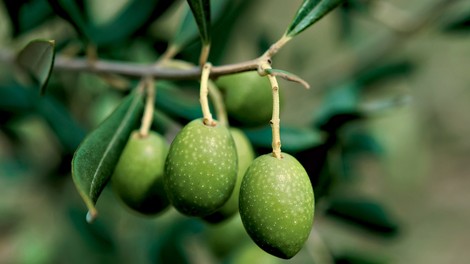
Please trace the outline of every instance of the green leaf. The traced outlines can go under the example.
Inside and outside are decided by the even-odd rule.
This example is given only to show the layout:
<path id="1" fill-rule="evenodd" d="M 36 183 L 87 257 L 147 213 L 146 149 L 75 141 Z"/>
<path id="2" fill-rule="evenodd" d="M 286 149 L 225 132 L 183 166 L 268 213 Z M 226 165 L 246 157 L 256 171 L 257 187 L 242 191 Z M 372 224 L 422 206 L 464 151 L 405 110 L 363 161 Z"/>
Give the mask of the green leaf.
<path id="1" fill-rule="evenodd" d="M 319 20 L 325 15 L 336 7 L 344 2 L 346 0 L 304 0 L 303 4 L 299 8 L 293 20 L 287 30 L 285 34 L 286 36 L 293 37 L 295 36 Z"/>
<path id="2" fill-rule="evenodd" d="M 361 264 L 384 264 L 392 262 L 390 261 L 386 258 L 385 257 L 380 255 L 376 255 L 377 252 L 372 253 L 370 252 L 359 252 L 356 250 L 352 250 L 354 251 L 346 252 L 341 252 L 340 255 L 334 255 L 335 263 Z"/>
<path id="3" fill-rule="evenodd" d="M 52 11 L 46 0 L 21 1 L 15 0 L 4 0 L 5 7 L 10 19 L 13 29 L 13 36 L 17 36 L 38 26 L 51 17 Z"/>
<path id="4" fill-rule="evenodd" d="M 204 45 L 209 45 L 211 40 L 211 36 L 210 32 L 211 26 L 211 21 L 210 0 L 187 0 L 194 17 L 200 33 L 201 39 Z"/>
<path id="5" fill-rule="evenodd" d="M 296 152 L 300 151 L 319 145 L 323 143 L 324 139 L 322 135 L 319 131 L 309 128 L 300 128 L 284 126 L 281 126 L 280 131 L 281 136 L 282 150 L 288 152 Z M 272 148 L 272 131 L 270 126 L 264 126 L 264 127 L 253 129 L 243 129 L 246 135 L 255 147 Z"/>
<path id="6" fill-rule="evenodd" d="M 398 231 L 398 225 L 393 217 L 387 212 L 383 206 L 371 200 L 360 198 L 336 198 L 331 200 L 327 213 L 328 214 L 357 225 L 371 231 L 386 235 L 395 235 Z"/>
<path id="7" fill-rule="evenodd" d="M 44 94 L 47 83 L 53 68 L 55 52 L 54 51 L 55 42 L 52 40 L 33 40 L 24 48 L 20 51 L 17 57 L 17 63 L 22 70 L 39 86 L 40 92 L 42 94 Z"/>
<path id="8" fill-rule="evenodd" d="M 151 129 L 163 135 L 167 133 L 178 132 L 183 127 L 168 116 L 164 113 L 158 109 L 154 109 L 154 114 Z"/>
<path id="9" fill-rule="evenodd" d="M 359 104 L 360 86 L 355 82 L 350 82 L 339 86 L 330 88 L 324 97 L 322 103 L 318 109 L 316 109 L 314 116 L 314 122 L 315 126 L 321 128 L 328 124 L 332 118 L 338 115 L 353 115 L 359 111 Z"/>
<path id="10" fill-rule="evenodd" d="M 463 16 L 461 16 L 444 25 L 443 30 L 444 32 L 448 33 L 469 34 L 470 32 L 470 12 L 468 12 Z"/>
<path id="11" fill-rule="evenodd" d="M 48 0 L 55 13 L 71 23 L 81 36 L 99 46 L 112 45 L 120 42 L 131 36 L 165 12 L 175 1 L 167 0 L 131 0 L 121 12 L 111 21 L 103 25 L 95 25 L 93 21 L 89 17 L 88 11 L 90 10 L 85 1 L 67 0 Z"/>
<path id="12" fill-rule="evenodd" d="M 132 0 L 124 10 L 112 21 L 104 25 L 97 27 L 91 24 L 91 37 L 94 43 L 98 45 L 106 45 L 116 43 L 124 40 L 146 25 L 159 15 L 166 11 L 174 1 L 164 0 L 154 1 L 156 0 Z"/>
<path id="13" fill-rule="evenodd" d="M 346 134 L 344 140 L 344 146 L 343 150 L 351 154 L 364 153 L 374 154 L 379 155 L 384 153 L 384 150 L 381 144 L 377 140 L 377 139 L 370 134 L 365 131 L 353 131 Z"/>
<path id="14" fill-rule="evenodd" d="M 183 47 L 187 45 L 193 41 L 197 36 L 198 32 L 198 28 L 193 15 L 189 7 L 186 7 L 179 27 L 172 41 L 171 45 L 177 47 L 178 49 Z M 211 4 L 211 12 L 212 23 L 220 17 L 223 13 L 223 11 L 229 0 L 212 0 L 210 4 Z"/>
<path id="15" fill-rule="evenodd" d="M 155 104 L 156 108 L 164 112 L 173 117 L 177 117 L 188 121 L 196 119 L 202 117 L 202 111 L 198 99 L 198 95 L 188 94 L 181 90 L 183 89 L 179 89 L 173 84 L 168 82 L 160 81 L 157 84 L 157 90 Z"/>
<path id="16" fill-rule="evenodd" d="M 81 36 L 87 38 L 85 39 L 90 39 L 90 35 L 89 30 L 87 26 L 84 4 L 83 0 L 77 0 L 79 1 L 71 0 L 48 0 L 51 7 L 56 14 L 70 23 Z"/>
<path id="17" fill-rule="evenodd" d="M 32 107 L 34 102 L 34 98 L 30 89 L 26 89 L 18 84 L 6 84 L 0 83 L 0 110 L 3 110 L 16 113 L 22 113 L 31 112 Z"/>
<path id="18" fill-rule="evenodd" d="M 380 81 L 385 81 L 392 78 L 396 77 L 405 76 L 411 74 L 415 69 L 415 65 L 411 61 L 407 60 L 401 60 L 403 61 L 398 61 L 380 65 L 366 70 L 360 73 L 356 80 L 362 85 L 370 85 Z"/>
<path id="19" fill-rule="evenodd" d="M 97 213 L 95 206 L 98 198 L 112 174 L 115 166 L 126 143 L 132 131 L 138 126 L 143 110 L 142 92 L 136 91 L 125 99 L 108 118 L 103 121 L 95 130 L 90 133 L 80 145 L 74 155 L 72 162 L 72 176 L 75 184 L 79 192 L 86 204 L 89 210 L 89 214 L 86 219 L 90 222 L 96 217 Z"/>
<path id="20" fill-rule="evenodd" d="M 38 113 L 42 116 L 56 136 L 63 148 L 64 152 L 72 154 L 76 150 L 82 140 L 85 136 L 85 131 L 70 114 L 68 110 L 58 101 L 54 98 L 47 95 L 37 100 L 35 106 Z"/>

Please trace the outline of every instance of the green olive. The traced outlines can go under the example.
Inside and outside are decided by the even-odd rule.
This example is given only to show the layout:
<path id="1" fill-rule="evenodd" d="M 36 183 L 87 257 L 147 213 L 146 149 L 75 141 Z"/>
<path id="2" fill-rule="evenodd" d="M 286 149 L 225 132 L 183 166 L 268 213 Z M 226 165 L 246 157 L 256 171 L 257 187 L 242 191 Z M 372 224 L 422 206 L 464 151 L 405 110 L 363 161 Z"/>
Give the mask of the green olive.
<path id="1" fill-rule="evenodd" d="M 225 220 L 233 216 L 238 212 L 239 202 L 239 198 L 240 186 L 244 175 L 247 169 L 255 158 L 254 152 L 252 146 L 250 142 L 246 136 L 240 129 L 234 128 L 230 128 L 231 134 L 234 140 L 237 152 L 238 164 L 238 171 L 237 178 L 234 190 L 229 199 L 223 206 L 214 213 L 204 218 L 207 221 L 213 223 L 217 223 Z"/>
<path id="2" fill-rule="evenodd" d="M 164 179 L 165 187 L 169 198 L 174 207 L 183 214 L 190 216 L 206 216 L 212 213 L 221 207 L 229 198 L 234 188 L 237 175 L 237 155 L 234 141 L 227 127 L 217 124 L 214 126 L 205 125 L 202 119 L 196 119 L 185 126 L 177 135 L 171 145 L 165 166 L 165 175 Z"/>
<path id="3" fill-rule="evenodd" d="M 282 158 L 278 159 L 271 154 L 263 155 L 254 160 L 243 179 L 240 191 L 240 216 L 247 232 L 257 245 L 267 252 L 281 258 L 287 259 L 293 257 L 302 247 L 308 237 L 312 227 L 314 212 L 314 193 L 308 175 L 302 166 L 295 158 L 288 154 L 282 152 Z"/>
<path id="4" fill-rule="evenodd" d="M 111 180 L 113 190 L 122 201 L 129 207 L 134 210 L 143 214 L 150 215 L 158 213 L 168 207 L 169 203 L 163 185 L 163 181 L 164 165 L 168 150 L 168 144 L 160 135 L 152 131 L 146 137 L 142 137 L 138 131 L 134 131 L 131 135 L 121 155 Z"/>
<path id="5" fill-rule="evenodd" d="M 235 119 L 244 125 L 249 126 L 260 126 L 269 124 L 271 117 L 273 105 L 272 100 L 272 91 L 270 83 L 267 77 L 260 77 L 257 72 L 245 72 L 242 73 L 224 76 L 219 78 L 216 83 L 219 88 L 225 93 L 224 100 L 228 114 Z"/>

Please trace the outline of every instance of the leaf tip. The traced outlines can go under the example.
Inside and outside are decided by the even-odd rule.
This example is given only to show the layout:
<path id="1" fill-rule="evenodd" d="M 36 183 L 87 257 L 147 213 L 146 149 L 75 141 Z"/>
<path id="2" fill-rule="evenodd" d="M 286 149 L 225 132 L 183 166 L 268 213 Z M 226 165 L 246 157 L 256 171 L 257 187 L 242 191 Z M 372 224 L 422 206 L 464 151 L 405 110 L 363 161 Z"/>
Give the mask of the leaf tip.
<path id="1" fill-rule="evenodd" d="M 94 208 L 90 208 L 88 212 L 87 211 L 86 220 L 88 224 L 89 222 L 89 224 L 93 223 L 96 218 L 97 218 L 98 214 L 97 210 Z"/>

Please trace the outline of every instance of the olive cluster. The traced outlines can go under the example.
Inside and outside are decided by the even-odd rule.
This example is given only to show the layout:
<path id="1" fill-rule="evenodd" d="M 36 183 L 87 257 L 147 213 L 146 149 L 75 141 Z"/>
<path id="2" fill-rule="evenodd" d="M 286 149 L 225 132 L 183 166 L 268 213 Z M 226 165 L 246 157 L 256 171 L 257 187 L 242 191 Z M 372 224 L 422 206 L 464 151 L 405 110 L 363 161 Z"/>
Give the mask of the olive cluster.
<path id="1" fill-rule="evenodd" d="M 282 153 L 282 158 L 277 158 L 270 154 L 259 156 L 256 160 L 250 142 L 241 130 L 216 123 L 212 125 L 206 125 L 202 119 L 196 119 L 187 124 L 176 136 L 169 147 L 162 136 L 154 132 L 145 137 L 140 137 L 138 131 L 132 134 L 121 156 L 112 178 L 113 189 L 129 207 L 143 214 L 155 214 L 161 212 L 171 205 L 184 215 L 201 218 L 211 223 L 223 221 L 239 212 L 245 229 L 256 244 L 269 253 L 282 258 L 291 258 L 301 249 L 311 230 L 314 212 L 314 196 L 308 175 L 300 163 L 289 154 Z M 225 86 L 228 94 L 232 88 Z M 250 91 L 257 89 L 249 87 Z M 232 80 L 232 84 L 239 85 Z"/>

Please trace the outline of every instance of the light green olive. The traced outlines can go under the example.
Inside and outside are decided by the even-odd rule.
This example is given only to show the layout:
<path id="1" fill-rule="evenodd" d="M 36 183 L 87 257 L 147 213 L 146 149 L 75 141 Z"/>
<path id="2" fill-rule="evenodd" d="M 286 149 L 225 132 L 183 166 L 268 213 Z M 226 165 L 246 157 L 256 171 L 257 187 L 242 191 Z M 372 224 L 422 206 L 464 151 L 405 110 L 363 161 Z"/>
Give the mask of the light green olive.
<path id="1" fill-rule="evenodd" d="M 158 213 L 168 207 L 169 203 L 163 185 L 164 164 L 168 150 L 168 145 L 164 139 L 158 134 L 152 131 L 145 137 L 141 137 L 138 131 L 134 131 L 131 135 L 121 155 L 111 180 L 113 189 L 120 199 L 129 207 L 134 210 L 143 214 L 150 215 Z"/>

